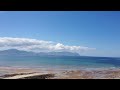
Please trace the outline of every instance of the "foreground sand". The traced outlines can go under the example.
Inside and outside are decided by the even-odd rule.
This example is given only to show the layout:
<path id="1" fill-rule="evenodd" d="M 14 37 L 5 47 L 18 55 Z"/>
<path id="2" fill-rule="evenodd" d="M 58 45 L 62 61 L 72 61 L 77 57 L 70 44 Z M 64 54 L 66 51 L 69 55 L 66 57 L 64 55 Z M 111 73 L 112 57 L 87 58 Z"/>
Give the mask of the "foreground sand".
<path id="1" fill-rule="evenodd" d="M 93 71 L 77 70 L 79 71 L 67 71 L 60 73 L 62 74 L 55 75 L 57 76 L 52 79 L 56 79 L 54 78 L 58 79 L 120 79 L 120 70 L 112 70 L 98 71 L 97 70 Z"/>
<path id="2" fill-rule="evenodd" d="M 1 70 L 4 71 L 9 71 L 11 72 L 12 70 L 12 73 L 6 74 L 1 76 L 1 79 L 120 79 L 120 69 L 114 69 L 98 70 L 50 70 L 34 69 L 20 69 L 22 68 L 18 69 L 4 68 L 0 68 L 0 72 Z"/>

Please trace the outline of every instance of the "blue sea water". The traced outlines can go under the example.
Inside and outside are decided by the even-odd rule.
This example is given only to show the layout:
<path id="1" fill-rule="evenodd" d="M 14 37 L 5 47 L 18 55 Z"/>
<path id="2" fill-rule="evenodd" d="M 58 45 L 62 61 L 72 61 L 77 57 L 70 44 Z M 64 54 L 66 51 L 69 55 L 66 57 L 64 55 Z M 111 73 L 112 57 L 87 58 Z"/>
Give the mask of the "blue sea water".
<path id="1" fill-rule="evenodd" d="M 38 68 L 51 68 L 58 69 L 56 68 L 63 69 L 73 69 L 88 68 L 95 68 L 93 69 L 98 68 L 120 68 L 120 58 L 103 57 L 95 57 L 79 56 L 67 56 L 57 57 L 59 56 L 50 57 L 34 56 L 0 56 L 0 66 L 3 67 L 23 67 Z"/>

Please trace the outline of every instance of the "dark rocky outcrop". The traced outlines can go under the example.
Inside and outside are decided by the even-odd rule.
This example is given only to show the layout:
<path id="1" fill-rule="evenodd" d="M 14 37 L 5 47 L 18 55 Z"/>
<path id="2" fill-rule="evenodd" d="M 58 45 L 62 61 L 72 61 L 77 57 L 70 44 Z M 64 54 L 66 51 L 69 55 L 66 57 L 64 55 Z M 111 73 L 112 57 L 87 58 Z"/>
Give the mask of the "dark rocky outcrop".
<path id="1" fill-rule="evenodd" d="M 29 77 L 19 78 L 20 79 L 45 79 L 49 78 L 54 77 L 54 74 L 44 74 L 42 75 L 30 76 Z"/>

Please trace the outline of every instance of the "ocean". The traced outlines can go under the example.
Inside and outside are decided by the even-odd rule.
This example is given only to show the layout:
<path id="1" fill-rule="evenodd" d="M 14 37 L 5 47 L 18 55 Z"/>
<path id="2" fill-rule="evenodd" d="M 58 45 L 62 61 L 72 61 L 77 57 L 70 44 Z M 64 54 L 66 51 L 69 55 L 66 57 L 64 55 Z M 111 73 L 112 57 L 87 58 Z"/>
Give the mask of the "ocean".
<path id="1" fill-rule="evenodd" d="M 48 56 L 44 57 L 40 56 L 0 56 L 0 67 L 14 67 L 31 68 L 41 68 L 45 69 L 43 68 L 52 69 L 64 69 L 68 70 L 79 69 L 89 69 L 106 68 L 120 68 L 120 58 L 103 57 L 95 57 L 79 56 L 50 56 L 52 57 Z"/>

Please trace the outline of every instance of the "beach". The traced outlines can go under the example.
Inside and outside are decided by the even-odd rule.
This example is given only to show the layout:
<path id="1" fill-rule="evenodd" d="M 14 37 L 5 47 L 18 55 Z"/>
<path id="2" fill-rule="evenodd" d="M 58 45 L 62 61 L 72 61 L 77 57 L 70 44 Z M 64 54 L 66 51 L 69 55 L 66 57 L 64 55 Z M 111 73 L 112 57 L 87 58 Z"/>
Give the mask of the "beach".
<path id="1" fill-rule="evenodd" d="M 50 57 L 32 56 L 6 56 L 8 57 L 1 56 L 0 59 L 0 79 L 119 79 L 120 77 L 120 58 L 101 57 L 88 57 L 76 56 L 68 57 L 64 56 L 60 57 L 56 56 L 57 57 Z"/>
<path id="2" fill-rule="evenodd" d="M 39 68 L 39 69 L 22 68 L 12 68 L 6 67 L 2 67 L 1 66 L 0 71 L 8 72 L 5 74 L 0 76 L 0 79 L 120 79 L 120 69 L 108 69 L 110 68 L 106 69 L 102 70 L 103 69 L 93 70 L 51 70 L 49 69 L 43 70 Z"/>

